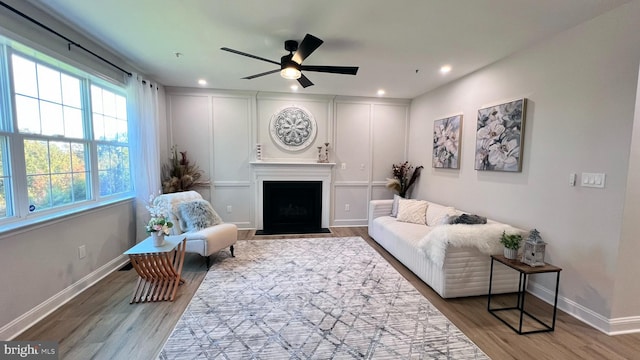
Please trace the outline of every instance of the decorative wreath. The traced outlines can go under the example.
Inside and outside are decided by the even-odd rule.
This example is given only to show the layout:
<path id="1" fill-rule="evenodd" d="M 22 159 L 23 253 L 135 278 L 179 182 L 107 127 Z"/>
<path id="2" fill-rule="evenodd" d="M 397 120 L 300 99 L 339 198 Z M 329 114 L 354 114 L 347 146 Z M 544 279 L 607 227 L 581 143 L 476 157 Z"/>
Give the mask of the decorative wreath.
<path id="1" fill-rule="evenodd" d="M 270 133 L 272 138 L 277 145 L 285 150 L 294 151 L 304 150 L 312 144 L 315 139 L 317 131 L 317 124 L 312 114 L 304 108 L 297 106 L 287 106 L 275 113 L 270 122 Z"/>

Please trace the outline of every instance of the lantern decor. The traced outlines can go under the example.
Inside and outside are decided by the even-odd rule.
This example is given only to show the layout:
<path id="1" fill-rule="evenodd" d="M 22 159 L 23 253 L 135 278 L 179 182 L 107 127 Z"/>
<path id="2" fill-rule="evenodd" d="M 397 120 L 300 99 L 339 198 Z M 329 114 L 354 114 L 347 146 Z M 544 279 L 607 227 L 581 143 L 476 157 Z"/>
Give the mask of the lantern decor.
<path id="1" fill-rule="evenodd" d="M 544 266 L 545 264 L 544 260 L 546 243 L 542 239 L 539 232 L 535 229 L 531 230 L 527 239 L 524 245 L 524 249 L 522 257 L 522 262 L 529 265 L 533 267 L 540 266 Z"/>

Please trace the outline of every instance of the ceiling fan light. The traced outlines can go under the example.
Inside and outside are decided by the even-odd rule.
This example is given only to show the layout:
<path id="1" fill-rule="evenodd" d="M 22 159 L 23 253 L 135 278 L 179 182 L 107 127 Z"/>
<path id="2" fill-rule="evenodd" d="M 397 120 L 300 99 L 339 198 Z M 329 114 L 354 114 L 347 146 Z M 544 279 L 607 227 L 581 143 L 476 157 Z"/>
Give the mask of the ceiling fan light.
<path id="1" fill-rule="evenodd" d="M 286 67 L 282 69 L 280 73 L 283 78 L 288 79 L 295 80 L 300 78 L 301 74 L 300 70 L 299 70 L 294 67 Z"/>

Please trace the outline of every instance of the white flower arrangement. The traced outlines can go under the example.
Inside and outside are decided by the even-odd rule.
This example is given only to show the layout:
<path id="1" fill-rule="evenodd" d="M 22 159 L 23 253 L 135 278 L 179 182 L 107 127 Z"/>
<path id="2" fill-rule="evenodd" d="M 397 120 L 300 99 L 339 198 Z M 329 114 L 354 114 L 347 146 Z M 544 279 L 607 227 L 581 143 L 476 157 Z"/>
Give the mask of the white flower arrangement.
<path id="1" fill-rule="evenodd" d="M 159 206 L 154 205 L 154 196 L 150 194 L 148 205 L 147 203 L 146 207 L 150 214 L 151 218 L 148 223 L 145 227 L 147 234 L 157 233 L 159 235 L 170 235 L 170 230 L 173 226 L 172 222 L 168 220 L 163 208 Z"/>

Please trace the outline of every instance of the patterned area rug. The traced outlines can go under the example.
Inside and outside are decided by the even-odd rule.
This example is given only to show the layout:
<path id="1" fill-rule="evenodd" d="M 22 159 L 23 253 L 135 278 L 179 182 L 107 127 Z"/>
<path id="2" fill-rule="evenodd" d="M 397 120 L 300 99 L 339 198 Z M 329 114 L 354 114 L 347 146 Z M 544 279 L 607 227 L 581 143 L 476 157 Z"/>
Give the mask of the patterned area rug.
<path id="1" fill-rule="evenodd" d="M 489 359 L 486 355 L 459 330 L 371 247 L 361 237 L 238 241 L 234 259 L 220 253 L 160 353 L 159 359 L 407 359 Z"/>

